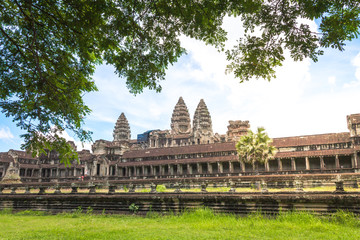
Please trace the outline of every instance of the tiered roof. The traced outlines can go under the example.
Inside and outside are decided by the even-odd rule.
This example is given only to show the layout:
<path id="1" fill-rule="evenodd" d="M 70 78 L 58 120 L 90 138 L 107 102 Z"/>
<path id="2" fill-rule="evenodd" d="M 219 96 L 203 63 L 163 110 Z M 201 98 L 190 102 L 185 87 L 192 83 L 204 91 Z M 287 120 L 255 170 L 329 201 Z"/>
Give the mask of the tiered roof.
<path id="1" fill-rule="evenodd" d="M 171 120 L 171 130 L 172 134 L 178 135 L 181 134 L 189 134 L 191 131 L 191 122 L 190 117 L 187 106 L 186 105 L 182 97 L 180 97 L 173 111 L 172 117 Z"/>
<path id="2" fill-rule="evenodd" d="M 126 118 L 124 113 L 121 113 L 116 123 L 113 133 L 114 141 L 126 141 L 130 140 L 131 135 L 130 128 L 127 118 Z"/>
<path id="3" fill-rule="evenodd" d="M 212 126 L 212 122 L 210 114 L 206 105 L 203 99 L 201 99 L 198 105 L 194 115 L 193 124 L 193 131 L 195 135 L 197 133 L 202 134 L 206 133 L 205 134 L 209 133 L 213 134 Z"/>

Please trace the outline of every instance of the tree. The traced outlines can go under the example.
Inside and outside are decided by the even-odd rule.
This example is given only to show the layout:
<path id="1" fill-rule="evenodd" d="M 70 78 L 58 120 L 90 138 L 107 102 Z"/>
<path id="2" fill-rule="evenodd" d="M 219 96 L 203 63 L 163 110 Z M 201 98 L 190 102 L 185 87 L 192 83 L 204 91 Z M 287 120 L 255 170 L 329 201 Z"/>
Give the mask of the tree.
<path id="1" fill-rule="evenodd" d="M 58 132 L 68 129 L 74 132 L 81 141 L 91 140 L 91 133 L 82 129 L 83 119 L 91 111 L 83 102 L 83 95 L 97 89 L 91 77 L 97 64 L 106 63 L 114 66 L 117 74 L 125 79 L 130 92 L 138 94 L 145 88 L 161 91 L 160 80 L 164 80 L 167 67 L 175 62 L 186 51 L 181 47 L 179 36 L 184 35 L 203 41 L 214 46 L 220 51 L 225 51 L 226 33 L 221 27 L 225 15 L 240 16 L 247 34 L 234 49 L 226 51 L 229 63 L 226 71 L 233 71 L 241 82 L 253 77 L 270 79 L 275 76 L 275 67 L 280 66 L 284 59 L 284 50 L 288 49 L 295 61 L 308 57 L 317 62 L 317 56 L 323 54 L 321 47 L 332 47 L 343 51 L 344 41 L 359 37 L 359 1 L 341 0 L 271 0 L 267 1 L 257 0 L 102 0 L 90 1 L 86 0 L 2 0 L 0 5 L 0 106 L 6 117 L 12 117 L 19 127 L 27 131 L 24 135 L 25 143 L 22 147 L 38 154 L 46 148 L 59 150 L 62 159 L 67 163 L 77 156 L 60 136 Z M 321 33 L 313 33 L 308 25 L 300 23 L 299 18 L 311 19 L 319 19 Z M 252 34 L 256 27 L 260 30 L 260 36 Z"/>
<path id="2" fill-rule="evenodd" d="M 253 168 L 253 171 L 256 171 L 258 163 L 265 164 L 272 158 L 274 157 L 277 151 L 275 147 L 271 145 L 272 141 L 266 133 L 264 128 L 259 127 L 255 133 L 249 130 L 247 134 L 240 137 L 239 141 L 236 143 L 236 147 L 238 154 L 240 160 L 246 162 L 244 163 L 252 164 Z"/>

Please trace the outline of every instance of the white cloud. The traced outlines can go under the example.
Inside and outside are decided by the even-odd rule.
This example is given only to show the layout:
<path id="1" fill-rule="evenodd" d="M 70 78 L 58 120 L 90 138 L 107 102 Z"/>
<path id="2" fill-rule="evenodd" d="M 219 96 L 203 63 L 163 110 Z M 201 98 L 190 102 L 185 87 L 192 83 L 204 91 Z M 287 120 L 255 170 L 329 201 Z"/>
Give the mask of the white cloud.
<path id="1" fill-rule="evenodd" d="M 82 151 L 80 150 L 86 149 L 91 151 L 91 143 L 86 143 L 86 142 L 84 143 L 80 141 L 77 141 L 66 132 L 68 131 L 64 131 L 59 135 L 64 138 L 68 141 L 73 141 L 77 147 L 77 151 Z"/>
<path id="2" fill-rule="evenodd" d="M 0 139 L 13 139 L 14 137 L 9 128 L 10 127 L 2 127 L 4 128 L 0 128 Z"/>
<path id="3" fill-rule="evenodd" d="M 328 83 L 331 85 L 335 85 L 336 83 L 336 77 L 335 76 L 332 76 L 328 77 Z"/>
<path id="4" fill-rule="evenodd" d="M 356 80 L 348 82 L 350 83 L 344 83 L 344 88 L 353 88 L 359 86 L 360 86 L 360 51 L 352 60 L 351 62 L 352 64 L 355 68 L 355 76 Z"/>
<path id="5" fill-rule="evenodd" d="M 212 115 L 214 132 L 225 133 L 228 120 L 232 119 L 251 120 L 251 124 L 255 127 L 260 125 L 271 128 L 281 129 L 281 122 L 276 119 L 281 116 L 284 111 L 291 113 L 296 111 L 292 110 L 301 102 L 301 99 L 308 84 L 311 84 L 311 77 L 309 73 L 310 61 L 305 59 L 303 62 L 294 62 L 288 58 L 284 63 L 283 67 L 277 69 L 277 78 L 270 83 L 264 80 L 254 80 L 250 82 L 239 84 L 239 80 L 234 78 L 233 74 L 227 75 L 224 74 L 227 62 L 224 53 L 220 53 L 211 46 L 207 46 L 201 42 L 187 38 L 183 38 L 182 42 L 188 51 L 192 61 L 199 67 L 195 70 L 191 69 L 186 69 L 187 77 L 192 79 L 193 83 L 185 88 L 189 89 L 190 94 L 189 98 L 193 99 L 197 96 L 196 101 L 201 98 L 204 98 Z M 233 26 L 239 25 L 237 19 L 226 19 L 224 26 L 229 32 L 229 40 L 233 43 L 244 31 L 240 28 L 234 29 Z M 185 70 L 181 67 L 172 69 L 169 73 L 169 78 L 176 78 L 177 74 Z M 201 88 L 194 88 L 194 82 L 201 83 Z M 171 83 L 166 83 L 166 86 L 175 91 L 176 88 L 170 87 Z M 215 111 L 211 109 L 212 105 L 216 107 Z M 186 104 L 188 99 L 184 97 Z M 264 122 L 264 116 L 268 119 Z"/>
<path id="6" fill-rule="evenodd" d="M 356 67 L 355 74 L 356 79 L 359 81 L 360 81 L 360 51 L 359 54 L 357 54 L 355 58 L 352 60 L 352 64 Z"/>
<path id="7" fill-rule="evenodd" d="M 161 83 L 163 90 L 160 94 L 147 90 L 135 97 L 128 92 L 123 79 L 107 74 L 114 69 L 107 66 L 101 66 L 94 77 L 99 89 L 98 93 L 91 94 L 88 101 L 94 113 L 88 118 L 92 121 L 98 120 L 98 125 L 94 128 L 94 139 L 103 138 L 112 139 L 111 133 L 117 118 L 123 111 L 127 117 L 130 125 L 133 139 L 137 134 L 150 129 L 169 129 L 172 112 L 178 98 L 182 95 L 189 111 L 192 118 L 200 98 L 204 98 L 212 117 L 214 132 L 226 133 L 228 120 L 250 120 L 251 127 L 264 126 L 272 137 L 290 136 L 331 132 L 347 131 L 345 119 L 347 114 L 358 112 L 355 98 L 358 94 L 359 88 L 340 88 L 335 85 L 341 83 L 342 77 L 336 74 L 327 75 L 327 65 L 319 63 L 314 65 L 308 58 L 301 62 L 294 62 L 288 55 L 283 65 L 277 69 L 277 78 L 273 79 L 270 83 L 264 80 L 255 80 L 239 84 L 239 80 L 234 78 L 233 74 L 225 75 L 226 61 L 225 53 L 220 53 L 212 47 L 193 39 L 181 37 L 182 46 L 187 49 L 188 55 L 180 58 L 179 62 L 170 67 L 167 73 L 165 81 Z M 229 42 L 226 47 L 231 48 L 243 33 L 239 19 L 225 18 L 224 26 L 228 32 Z M 317 75 L 325 79 L 313 79 L 312 72 L 317 68 L 322 73 Z M 360 53 L 353 62 L 360 74 Z M 313 31 L 318 31 L 315 22 L 306 20 L 302 22 L 309 23 Z"/>

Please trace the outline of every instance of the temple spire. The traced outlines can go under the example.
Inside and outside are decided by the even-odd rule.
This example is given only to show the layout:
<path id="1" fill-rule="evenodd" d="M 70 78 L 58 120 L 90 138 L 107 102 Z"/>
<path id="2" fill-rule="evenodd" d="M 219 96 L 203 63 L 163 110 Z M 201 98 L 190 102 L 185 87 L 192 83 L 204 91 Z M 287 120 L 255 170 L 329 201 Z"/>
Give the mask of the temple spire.
<path id="1" fill-rule="evenodd" d="M 114 141 L 126 141 L 130 140 L 131 136 L 130 127 L 127 118 L 126 118 L 124 113 L 121 113 L 115 125 L 115 127 L 113 133 Z"/>
<path id="2" fill-rule="evenodd" d="M 176 135 L 181 134 L 190 134 L 191 130 L 191 122 L 190 117 L 187 106 L 186 105 L 182 97 L 180 97 L 177 103 L 174 108 L 171 120 L 171 133 Z"/>
<path id="3" fill-rule="evenodd" d="M 213 134 L 211 117 L 207 107 L 203 99 L 201 99 L 198 105 L 194 115 L 193 124 L 193 131 L 194 141 L 199 144 L 202 143 L 212 143 L 214 134 Z"/>

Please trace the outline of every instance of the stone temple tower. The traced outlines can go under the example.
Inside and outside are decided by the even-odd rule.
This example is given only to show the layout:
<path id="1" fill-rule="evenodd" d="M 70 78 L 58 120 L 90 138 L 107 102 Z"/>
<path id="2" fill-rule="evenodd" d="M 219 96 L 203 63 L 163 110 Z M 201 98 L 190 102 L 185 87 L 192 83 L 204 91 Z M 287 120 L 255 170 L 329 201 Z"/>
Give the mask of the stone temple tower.
<path id="1" fill-rule="evenodd" d="M 212 128 L 212 122 L 210 114 L 206 105 L 203 99 L 201 99 L 198 105 L 194 115 L 193 124 L 193 137 L 195 144 L 202 144 L 213 143 L 214 141 L 214 134 Z"/>
<path id="2" fill-rule="evenodd" d="M 352 115 L 348 115 L 347 118 L 348 128 L 350 132 L 350 138 L 351 138 L 354 145 L 360 145 L 360 114 L 350 114 Z"/>
<path id="3" fill-rule="evenodd" d="M 117 141 L 129 141 L 131 137 L 130 127 L 127 119 L 124 113 L 123 114 L 122 112 L 117 121 L 113 132 L 114 142 Z"/>
<path id="4" fill-rule="evenodd" d="M 171 120 L 171 134 L 177 135 L 184 134 L 190 134 L 191 132 L 191 122 L 190 117 L 187 106 L 186 105 L 182 97 L 180 97 L 173 111 L 172 117 Z"/>

